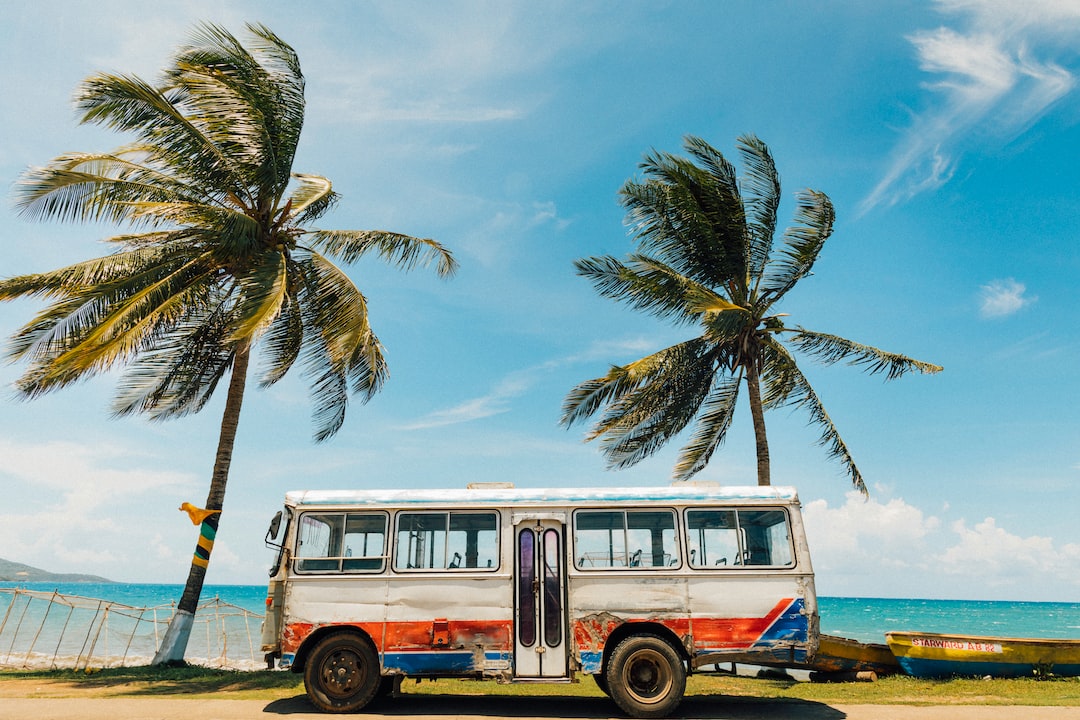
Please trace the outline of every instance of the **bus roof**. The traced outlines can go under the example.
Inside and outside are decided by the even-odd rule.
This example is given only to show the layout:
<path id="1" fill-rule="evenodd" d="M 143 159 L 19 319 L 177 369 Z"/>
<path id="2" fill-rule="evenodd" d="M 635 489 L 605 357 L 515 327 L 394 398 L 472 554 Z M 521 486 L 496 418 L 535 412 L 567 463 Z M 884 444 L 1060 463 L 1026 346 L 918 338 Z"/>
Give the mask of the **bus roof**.
<path id="1" fill-rule="evenodd" d="M 797 491 L 791 486 L 723 486 L 699 484 L 683 484 L 663 487 L 535 488 L 521 488 L 482 486 L 463 489 L 302 490 L 286 492 L 286 504 L 292 506 L 338 506 L 361 505 L 381 506 L 460 505 L 565 505 L 596 502 L 664 502 L 677 503 L 751 501 L 798 503 Z"/>

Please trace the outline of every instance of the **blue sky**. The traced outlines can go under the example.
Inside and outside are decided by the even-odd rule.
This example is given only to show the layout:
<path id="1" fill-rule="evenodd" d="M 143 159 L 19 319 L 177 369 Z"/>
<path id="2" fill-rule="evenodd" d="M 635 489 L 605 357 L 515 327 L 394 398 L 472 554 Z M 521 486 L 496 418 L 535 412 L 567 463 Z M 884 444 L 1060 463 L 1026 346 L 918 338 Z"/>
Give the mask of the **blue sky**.
<path id="1" fill-rule="evenodd" d="M 131 72 L 153 79 L 196 21 L 216 21 L 239 33 L 247 20 L 266 23 L 298 50 L 307 79 L 307 121 L 295 170 L 327 175 L 343 198 L 324 226 L 392 230 L 437 239 L 456 253 L 462 271 L 449 281 L 421 269 L 406 275 L 370 260 L 348 269 L 369 300 L 373 325 L 387 349 L 392 379 L 369 405 L 352 404 L 344 429 L 327 444 L 313 445 L 305 387 L 295 378 L 246 398 L 225 508 L 208 582 L 261 583 L 270 558 L 262 533 L 286 490 L 302 488 L 461 487 L 472 481 L 512 481 L 521 487 L 667 484 L 677 446 L 627 471 L 609 472 L 581 428 L 559 428 L 561 399 L 578 382 L 683 339 L 690 333 L 601 298 L 572 269 L 575 258 L 632 250 L 616 194 L 649 149 L 679 152 L 684 134 L 700 135 L 733 158 L 736 136 L 752 131 L 769 144 L 785 184 L 780 227 L 790 223 L 796 191 L 809 186 L 829 194 L 837 209 L 837 227 L 814 270 L 779 307 L 793 322 L 943 365 L 944 373 L 885 382 L 852 368 L 802 364 L 869 483 L 870 500 L 852 494 L 839 465 L 828 460 L 803 416 L 773 412 L 769 424 L 774 483 L 796 485 L 804 504 L 821 595 L 1044 600 L 1080 600 L 1080 526 L 1075 519 L 1080 477 L 1079 287 L 1080 127 L 1080 6 L 1066 2 L 947 0 L 935 3 L 749 2 L 184 2 L 158 8 L 126 0 L 74 3 L 45 0 L 8 9 L 0 34 L 5 91 L 0 98 L 0 177 L 13 184 L 22 170 L 68 150 L 106 150 L 123 143 L 122 137 L 76 124 L 70 98 L 79 81 L 97 70 Z M 89 572 L 131 582 L 183 582 L 196 534 L 178 504 L 205 500 L 222 398 L 194 417 L 160 424 L 108 416 L 114 378 L 103 377 L 28 404 L 0 395 L 0 557 L 64 572 Z M 0 211 L 0 276 L 43 270 L 106 252 L 107 227 L 28 223 L 8 203 Z M 724 446 L 698 478 L 730 485 L 756 481 L 748 411 L 743 407 Z M 23 300 L 0 305 L 0 335 L 10 336 L 38 306 Z M 22 368 L 3 364 L 0 383 L 9 387 Z"/>

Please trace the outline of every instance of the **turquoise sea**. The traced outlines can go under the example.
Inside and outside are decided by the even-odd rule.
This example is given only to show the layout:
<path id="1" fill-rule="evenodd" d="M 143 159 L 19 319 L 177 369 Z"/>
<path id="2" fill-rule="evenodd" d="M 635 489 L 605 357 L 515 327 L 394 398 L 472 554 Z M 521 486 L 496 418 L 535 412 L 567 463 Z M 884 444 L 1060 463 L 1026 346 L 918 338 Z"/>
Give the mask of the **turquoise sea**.
<path id="1" fill-rule="evenodd" d="M 885 631 L 905 630 L 1014 637 L 1080 638 L 1080 603 L 1038 602 L 820 597 L 819 602 L 822 632 L 867 642 L 883 642 Z M 64 583 L 0 583 L 0 587 L 15 587 L 109 601 L 135 607 L 154 607 L 167 606 L 178 601 L 182 590 L 180 585 Z M 202 597 L 204 602 L 215 599 L 260 615 L 265 609 L 266 585 L 206 585 Z M 0 615 L 4 612 L 5 595 L 0 594 Z"/>

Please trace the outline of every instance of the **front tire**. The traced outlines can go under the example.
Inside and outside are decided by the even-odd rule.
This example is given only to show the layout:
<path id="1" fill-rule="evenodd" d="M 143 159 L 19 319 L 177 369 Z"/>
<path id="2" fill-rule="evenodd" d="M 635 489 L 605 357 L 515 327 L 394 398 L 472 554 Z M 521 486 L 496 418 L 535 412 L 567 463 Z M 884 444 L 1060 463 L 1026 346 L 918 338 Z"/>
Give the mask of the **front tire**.
<path id="1" fill-rule="evenodd" d="M 640 635 L 628 637 L 617 645 L 609 659 L 605 672 L 605 677 L 612 699 L 625 713 L 638 718 L 661 718 L 673 713 L 681 702 L 685 690 L 686 678 L 686 667 L 678 653 L 670 644 L 655 636 Z"/>
<path id="2" fill-rule="evenodd" d="M 380 663 L 375 650 L 367 640 L 351 633 L 335 633 L 318 641 L 305 665 L 304 675 L 305 689 L 312 703 L 321 711 L 337 713 L 355 712 L 363 708 L 374 698 L 380 687 Z"/>

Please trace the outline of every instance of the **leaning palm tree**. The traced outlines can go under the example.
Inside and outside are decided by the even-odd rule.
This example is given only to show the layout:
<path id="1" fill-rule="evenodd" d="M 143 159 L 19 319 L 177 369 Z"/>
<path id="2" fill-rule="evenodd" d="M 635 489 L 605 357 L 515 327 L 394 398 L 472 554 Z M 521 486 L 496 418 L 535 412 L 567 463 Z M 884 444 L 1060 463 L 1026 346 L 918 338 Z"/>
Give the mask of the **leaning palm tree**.
<path id="1" fill-rule="evenodd" d="M 432 262 L 441 276 L 451 275 L 457 266 L 451 254 L 437 242 L 384 231 L 321 230 L 310 226 L 338 200 L 327 178 L 291 172 L 304 116 L 304 80 L 295 50 L 264 26 L 248 25 L 251 41 L 247 48 L 225 29 L 210 24 L 197 27 L 156 86 L 129 75 L 100 74 L 84 80 L 75 97 L 82 121 L 133 134 L 134 141 L 109 153 L 68 153 L 25 173 L 16 189 L 16 204 L 29 218 L 113 222 L 131 231 L 108 239 L 117 249 L 109 255 L 48 272 L 0 281 L 0 300 L 37 295 L 50 304 L 12 337 L 7 353 L 28 366 L 17 382 L 17 390 L 28 399 L 113 368 L 125 367 L 112 408 L 116 415 L 142 413 L 157 421 L 200 411 L 223 378 L 230 378 L 204 517 L 185 589 L 154 662 L 179 661 L 183 657 L 218 525 L 251 356 L 257 353 L 261 386 L 274 385 L 298 362 L 311 387 L 315 441 L 327 440 L 341 428 L 350 392 L 364 403 L 380 390 L 388 374 L 382 348 L 370 325 L 365 297 L 329 257 L 349 263 L 371 252 L 404 269 Z"/>
<path id="2" fill-rule="evenodd" d="M 575 262 L 579 274 L 589 279 L 600 294 L 681 325 L 698 325 L 700 335 L 625 365 L 613 366 L 606 375 L 577 384 L 564 400 L 562 423 L 567 426 L 600 412 L 586 440 L 599 439 L 610 468 L 626 468 L 651 455 L 693 423 L 692 430 L 677 459 L 672 477 L 685 481 L 703 468 L 724 440 L 733 417 L 741 383 L 745 380 L 756 441 L 758 485 L 770 485 L 770 465 L 763 411 L 788 406 L 801 407 L 821 430 L 820 443 L 843 465 L 855 488 L 866 494 L 865 480 L 817 395 L 797 365 L 792 350 L 829 364 L 844 361 L 893 379 L 911 371 L 937 373 L 941 367 L 827 334 L 787 325 L 776 305 L 812 268 L 833 227 L 834 209 L 827 196 L 811 189 L 798 193 L 794 225 L 785 232 L 782 248 L 774 247 L 781 183 L 767 145 L 749 134 L 736 141 L 747 173 L 740 183 L 732 164 L 702 139 L 687 136 L 684 147 L 693 159 L 653 152 L 642 162 L 644 181 L 627 181 L 620 194 L 639 251 L 623 262 L 609 256 L 587 258 Z"/>

